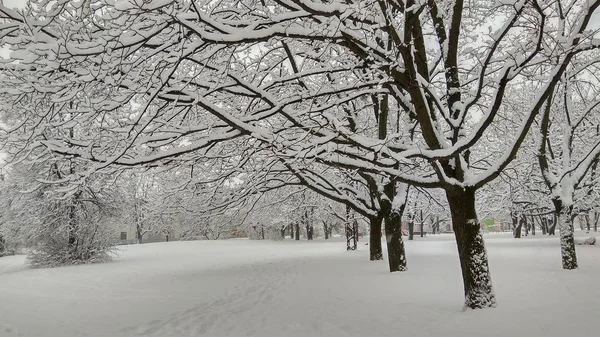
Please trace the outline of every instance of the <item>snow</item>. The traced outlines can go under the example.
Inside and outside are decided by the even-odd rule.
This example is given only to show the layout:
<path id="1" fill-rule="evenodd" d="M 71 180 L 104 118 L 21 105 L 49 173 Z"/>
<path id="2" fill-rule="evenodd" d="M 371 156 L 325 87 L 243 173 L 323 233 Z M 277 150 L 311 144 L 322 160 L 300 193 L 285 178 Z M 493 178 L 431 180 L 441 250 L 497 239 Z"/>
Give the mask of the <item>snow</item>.
<path id="1" fill-rule="evenodd" d="M 543 337 L 564 336 L 576 332 L 584 337 L 596 335 L 600 290 L 600 246 L 578 246 L 579 270 L 562 271 L 558 237 L 540 236 L 513 240 L 508 233 L 485 235 L 498 308 L 462 312 L 462 285 L 455 244 L 451 235 L 433 235 L 406 242 L 409 271 L 389 274 L 386 261 L 368 262 L 368 238 L 359 242 L 359 251 L 347 252 L 343 241 L 281 242 L 242 240 L 179 242 L 125 246 L 119 259 L 113 263 L 35 270 L 23 268 L 24 256 L 0 258 L 0 337 L 107 336 L 126 337 L 141 336 L 231 336 L 431 336 L 460 337 L 480 336 L 499 337 L 514 336 Z"/>

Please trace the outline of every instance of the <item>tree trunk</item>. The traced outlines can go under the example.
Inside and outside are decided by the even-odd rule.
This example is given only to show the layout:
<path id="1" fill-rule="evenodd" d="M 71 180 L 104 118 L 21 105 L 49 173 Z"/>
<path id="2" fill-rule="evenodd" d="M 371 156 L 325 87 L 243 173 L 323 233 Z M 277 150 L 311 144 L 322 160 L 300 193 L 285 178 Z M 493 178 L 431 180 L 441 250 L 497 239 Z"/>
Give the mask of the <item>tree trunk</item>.
<path id="1" fill-rule="evenodd" d="M 596 212 L 598 211 L 594 212 L 595 215 L 594 220 L 594 232 L 598 232 L 598 223 L 600 219 L 600 212 Z"/>
<path id="2" fill-rule="evenodd" d="M 293 239 L 294 239 L 294 224 L 292 223 L 290 223 L 290 238 Z"/>
<path id="3" fill-rule="evenodd" d="M 407 264 L 404 245 L 402 237 L 401 224 L 401 215 L 397 212 L 392 212 L 385 218 L 385 230 L 387 246 L 389 266 L 390 272 L 403 271 L 407 271 Z"/>
<path id="4" fill-rule="evenodd" d="M 589 233 L 591 229 L 591 225 L 589 213 L 588 212 L 585 216 L 586 227 L 587 229 L 587 233 Z"/>
<path id="5" fill-rule="evenodd" d="M 379 214 L 375 217 L 370 217 L 370 240 L 369 244 L 370 250 L 370 261 L 378 260 L 382 260 L 383 258 L 381 239 L 382 233 L 382 221 L 383 217 Z"/>
<path id="6" fill-rule="evenodd" d="M 531 227 L 531 233 L 534 237 L 536 234 L 536 225 L 534 217 L 532 215 L 531 219 L 531 223 L 530 221 Z"/>
<path id="7" fill-rule="evenodd" d="M 263 241 L 265 238 L 264 226 L 262 224 L 261 227 L 261 237 Z"/>
<path id="8" fill-rule="evenodd" d="M 285 232 L 286 226 L 283 226 L 283 224 L 280 231 L 281 235 L 281 238 L 284 239 L 285 239 Z"/>
<path id="9" fill-rule="evenodd" d="M 511 217 L 513 225 L 513 234 L 514 238 L 521 238 L 522 227 L 522 223 L 519 219 L 519 217 L 515 214 L 511 216 Z"/>
<path id="10" fill-rule="evenodd" d="M 296 223 L 295 226 L 295 240 L 299 241 L 300 240 L 300 236 L 299 223 Z"/>
<path id="11" fill-rule="evenodd" d="M 408 222 L 408 233 L 409 235 L 408 240 L 414 240 L 414 221 L 411 216 Z"/>
<path id="12" fill-rule="evenodd" d="M 555 216 L 557 220 L 560 235 L 561 251 L 563 269 L 572 270 L 578 267 L 575 247 L 574 234 L 572 211 L 572 206 L 565 206 L 560 199 L 552 199 L 555 209 Z"/>
<path id="13" fill-rule="evenodd" d="M 465 297 L 465 307 L 474 309 L 492 307 L 496 307 L 496 300 L 493 290 L 487 255 L 483 238 L 476 214 L 475 205 L 475 191 L 469 189 L 465 190 L 446 191 L 450 208 L 452 220 L 452 224 L 455 235 L 463 278 L 463 282 Z"/>
<path id="14" fill-rule="evenodd" d="M 329 239 L 329 229 L 328 225 L 324 220 L 323 222 L 324 228 L 324 232 L 325 240 Z"/>
<path id="15" fill-rule="evenodd" d="M 136 228 L 136 237 L 138 245 L 143 243 L 143 236 L 141 228 L 141 226 L 137 225 Z"/>
<path id="16" fill-rule="evenodd" d="M 547 225 L 547 218 L 543 216 L 541 216 L 540 221 L 541 225 L 540 226 L 542 231 L 542 235 L 546 235 L 547 233 L 548 228 Z"/>
<path id="17" fill-rule="evenodd" d="M 420 213 L 420 237 L 424 237 L 423 228 L 424 230 L 424 224 L 423 211 L 421 208 Z"/>
<path id="18" fill-rule="evenodd" d="M 548 231 L 549 235 L 555 235 L 555 231 L 557 223 L 557 217 L 555 212 L 552 219 L 548 219 L 549 224 Z"/>
<path id="19" fill-rule="evenodd" d="M 395 198 L 401 198 L 408 194 L 408 187 L 404 185 L 400 187 L 404 193 L 400 193 L 400 196 L 397 196 L 396 185 L 393 181 L 384 186 L 384 192 L 387 198 L 382 200 L 381 207 L 385 215 L 385 233 L 387 246 L 388 258 L 390 272 L 403 271 L 407 271 L 407 266 L 405 249 L 402 237 L 402 225 L 401 218 L 406 206 L 406 199 L 400 201 L 403 203 L 395 209 L 392 208 L 392 203 Z"/>

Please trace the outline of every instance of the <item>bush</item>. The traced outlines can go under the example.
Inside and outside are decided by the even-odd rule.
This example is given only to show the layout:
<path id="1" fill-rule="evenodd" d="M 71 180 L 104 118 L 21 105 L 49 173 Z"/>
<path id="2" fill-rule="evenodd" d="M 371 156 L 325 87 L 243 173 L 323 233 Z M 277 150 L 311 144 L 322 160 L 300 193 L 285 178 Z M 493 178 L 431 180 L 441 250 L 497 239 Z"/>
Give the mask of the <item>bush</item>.
<path id="1" fill-rule="evenodd" d="M 76 238 L 75 242 L 70 243 L 68 234 L 64 231 L 52 231 L 39 236 L 35 242 L 34 246 L 30 249 L 27 260 L 29 265 L 34 268 L 52 267 L 90 263 L 98 263 L 111 261 L 116 254 L 116 250 L 114 237 L 114 233 L 109 226 L 99 225 L 95 225 L 88 228 L 80 228 L 74 236 Z"/>

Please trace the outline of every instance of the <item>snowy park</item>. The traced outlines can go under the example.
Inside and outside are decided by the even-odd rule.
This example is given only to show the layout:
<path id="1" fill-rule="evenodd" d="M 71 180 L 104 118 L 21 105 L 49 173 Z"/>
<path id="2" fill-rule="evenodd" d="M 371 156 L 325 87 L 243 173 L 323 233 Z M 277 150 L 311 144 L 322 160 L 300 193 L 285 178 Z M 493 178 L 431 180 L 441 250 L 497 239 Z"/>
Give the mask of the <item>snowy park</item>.
<path id="1" fill-rule="evenodd" d="M 597 335 L 600 313 L 600 252 L 597 241 L 600 205 L 600 0 L 0 0 L 0 337 L 148 337 L 331 336 L 556 337 Z"/>
<path id="2" fill-rule="evenodd" d="M 453 236 L 443 234 L 407 242 L 408 272 L 390 274 L 384 261 L 368 261 L 368 247 L 361 240 L 358 251 L 345 251 L 345 241 L 267 241 L 233 240 L 162 243 L 126 246 L 118 259 L 110 263 L 34 270 L 23 268 L 24 256 L 0 258 L 0 294 L 3 304 L 0 308 L 0 337 L 104 336 L 125 337 L 143 336 L 164 337 L 206 336 L 217 337 L 246 336 L 399 336 L 491 336 L 561 337 L 566 335 L 593 336 L 597 334 L 600 311 L 600 246 L 578 246 L 579 270 L 567 271 L 561 269 L 558 239 L 539 236 L 517 240 L 506 234 L 485 235 L 498 304 L 494 310 L 463 311 L 461 275 Z"/>

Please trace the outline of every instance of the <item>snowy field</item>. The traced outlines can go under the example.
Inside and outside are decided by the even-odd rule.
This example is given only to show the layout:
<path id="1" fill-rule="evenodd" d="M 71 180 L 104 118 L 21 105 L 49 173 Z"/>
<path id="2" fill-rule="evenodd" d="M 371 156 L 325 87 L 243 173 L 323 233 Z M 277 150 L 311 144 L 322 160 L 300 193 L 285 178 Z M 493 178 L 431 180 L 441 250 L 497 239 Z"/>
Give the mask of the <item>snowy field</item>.
<path id="1" fill-rule="evenodd" d="M 345 252 L 344 242 L 299 242 L 289 241 L 279 242 L 242 240 L 158 243 L 123 247 L 121 257 L 113 263 L 35 270 L 24 269 L 22 256 L 0 258 L 0 336 L 53 337 L 97 336 L 105 337 L 134 336 L 168 337 L 173 336 L 259 336 L 263 337 L 310 336 L 391 336 L 496 337 L 597 336 L 600 316 L 600 246 L 577 246 L 581 269 L 574 271 L 561 271 L 558 239 L 539 236 L 516 240 L 501 234 L 486 236 L 493 279 L 499 304 L 495 309 L 462 312 L 462 286 L 455 245 L 450 234 L 407 241 L 409 272 L 388 274 L 386 261 L 369 262 L 367 240 L 362 240 L 357 252 Z"/>

